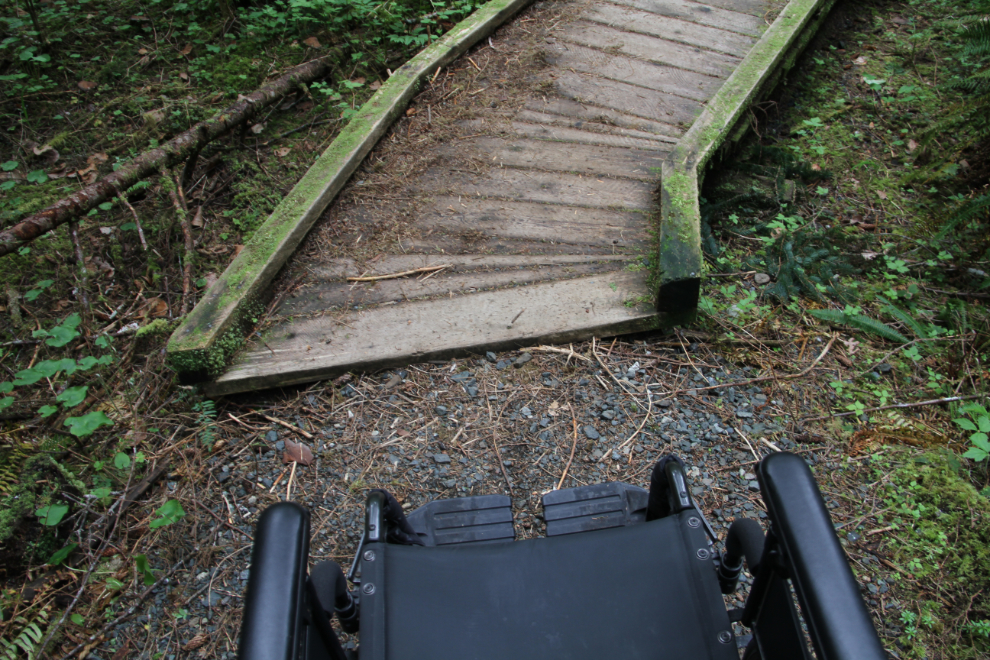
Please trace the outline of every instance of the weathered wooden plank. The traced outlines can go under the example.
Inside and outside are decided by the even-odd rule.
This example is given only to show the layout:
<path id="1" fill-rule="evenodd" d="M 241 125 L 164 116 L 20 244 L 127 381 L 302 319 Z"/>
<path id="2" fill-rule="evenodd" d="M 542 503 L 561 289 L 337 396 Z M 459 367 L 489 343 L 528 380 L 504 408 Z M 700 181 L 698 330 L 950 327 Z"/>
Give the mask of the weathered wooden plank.
<path id="1" fill-rule="evenodd" d="M 482 137 L 465 140 L 442 147 L 440 153 L 455 157 L 464 155 L 466 151 L 473 156 L 479 156 L 487 163 L 501 167 L 529 168 L 547 171 L 581 173 L 590 175 L 629 178 L 644 181 L 657 180 L 663 154 L 656 151 L 597 145 L 524 139 L 508 140 Z"/>
<path id="2" fill-rule="evenodd" d="M 770 9 L 768 0 L 706 0 L 705 4 L 716 7 L 735 12 L 743 13 L 762 18 L 767 14 Z"/>
<path id="3" fill-rule="evenodd" d="M 692 21 L 666 17 L 662 18 L 644 11 L 610 4 L 597 3 L 587 7 L 582 15 L 583 19 L 626 30 L 678 42 L 708 50 L 724 53 L 738 57 L 744 57 L 756 40 L 755 36 L 749 35 L 700 24 Z"/>
<path id="4" fill-rule="evenodd" d="M 576 73 L 569 71 L 559 71 L 554 82 L 555 87 L 562 96 L 581 102 L 590 103 L 646 118 L 667 121 L 676 125 L 689 126 L 700 113 L 703 107 L 699 102 L 616 81 Z"/>
<path id="5" fill-rule="evenodd" d="M 307 270 L 316 281 L 343 281 L 348 277 L 381 275 L 437 266 L 448 266 L 457 271 L 485 269 L 506 269 L 533 268 L 549 266 L 563 266 L 596 262 L 629 261 L 628 255 L 596 255 L 574 254 L 549 255 L 537 254 L 505 255 L 483 254 L 403 254 L 386 256 L 373 262 L 361 262 L 348 258 L 331 259 Z"/>
<path id="6" fill-rule="evenodd" d="M 659 140 L 656 136 L 640 132 L 636 138 L 622 133 L 587 130 L 591 126 L 584 121 L 585 128 L 580 129 L 553 123 L 551 115 L 542 115 L 547 120 L 537 123 L 514 121 L 509 123 L 493 124 L 477 119 L 458 122 L 462 126 L 473 132 L 492 131 L 519 136 L 543 140 L 650 150 L 667 153 L 671 148 L 672 143 Z M 567 118 L 556 118 L 563 121 Z"/>
<path id="7" fill-rule="evenodd" d="M 742 60 L 730 55 L 703 50 L 697 47 L 633 32 L 629 32 L 592 22 L 575 22 L 568 26 L 561 36 L 568 41 L 641 59 L 723 78 L 729 76 L 734 68 Z"/>
<path id="8" fill-rule="evenodd" d="M 256 230 L 238 255 L 171 336 L 167 348 L 169 364 L 186 380 L 198 380 L 218 373 L 241 342 L 250 305 L 267 297 L 269 284 L 296 249 L 315 222 L 413 96 L 422 78 L 460 57 L 470 47 L 527 5 L 531 0 L 492 0 L 396 70 L 369 101 L 361 108 L 264 223 Z"/>
<path id="9" fill-rule="evenodd" d="M 422 195 L 449 195 L 465 197 L 483 197 L 515 201 L 534 202 L 600 208 L 629 209 L 647 212 L 653 207 L 654 184 L 630 179 L 613 179 L 508 168 L 492 168 L 483 174 L 475 175 L 438 170 L 429 170 L 423 180 L 430 184 L 419 188 L 414 181 L 411 188 Z"/>
<path id="10" fill-rule="evenodd" d="M 547 61 L 558 67 L 627 83 L 703 102 L 712 97 L 724 81 L 720 78 L 669 66 L 565 42 L 559 42 L 548 49 Z"/>
<path id="11" fill-rule="evenodd" d="M 588 121 L 566 116 L 523 109 L 514 116 L 516 121 L 512 123 L 513 127 L 530 127 L 537 126 L 541 129 L 553 126 L 566 131 L 579 130 L 583 133 L 589 133 L 606 138 L 631 139 L 637 141 L 630 146 L 638 146 L 642 148 L 650 148 L 647 144 L 651 142 L 658 148 L 665 150 L 669 149 L 676 142 L 676 138 L 633 129 L 628 129 L 592 121 Z M 530 128 L 518 128 L 520 134 L 532 135 L 524 131 L 537 130 Z"/>
<path id="12" fill-rule="evenodd" d="M 287 316 L 307 314 L 326 310 L 353 309 L 357 306 L 398 303 L 439 296 L 449 297 L 550 281 L 557 281 L 615 271 L 622 268 L 621 262 L 598 261 L 598 262 L 518 269 L 476 270 L 469 272 L 445 272 L 427 279 L 410 278 L 367 283 L 320 283 L 306 287 L 295 293 L 294 297 L 283 302 L 276 313 Z"/>
<path id="13" fill-rule="evenodd" d="M 743 13 L 687 0 L 610 0 L 615 4 L 624 5 L 658 15 L 692 21 L 696 23 L 752 36 L 759 36 L 765 26 L 762 17 L 765 8 L 757 13 Z"/>
<path id="14" fill-rule="evenodd" d="M 576 341 L 590 337 L 639 331 L 655 328 L 656 318 L 651 306 L 634 304 L 649 293 L 644 272 L 619 272 L 610 274 L 432 300 L 377 307 L 369 310 L 297 320 L 266 335 L 264 344 L 250 345 L 223 376 L 203 388 L 209 396 L 298 384 L 335 376 L 345 370 L 371 370 L 430 359 L 440 359 L 486 350 L 501 350 L 540 343 Z"/>
<path id="15" fill-rule="evenodd" d="M 525 105 L 524 110 L 568 117 L 605 126 L 611 126 L 654 134 L 662 138 L 676 138 L 684 134 L 684 129 L 674 125 L 651 120 L 624 113 L 611 109 L 576 102 L 570 99 L 551 98 L 547 99 L 531 99 Z M 519 118 L 524 118 L 520 112 Z"/>
<path id="16" fill-rule="evenodd" d="M 634 211 L 619 211 L 568 206 L 470 198 L 440 197 L 435 200 L 432 207 L 423 210 L 417 221 L 417 226 L 441 226 L 463 231 L 478 231 L 507 238 L 568 244 L 624 248 L 634 245 L 643 245 L 648 239 L 647 220 L 643 213 Z"/>

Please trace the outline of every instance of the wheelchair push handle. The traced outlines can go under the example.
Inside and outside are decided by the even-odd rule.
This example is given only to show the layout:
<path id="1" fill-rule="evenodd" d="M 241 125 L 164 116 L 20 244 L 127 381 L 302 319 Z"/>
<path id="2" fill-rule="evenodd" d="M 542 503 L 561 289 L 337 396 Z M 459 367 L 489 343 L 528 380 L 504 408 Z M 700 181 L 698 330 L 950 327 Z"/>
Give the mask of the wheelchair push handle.
<path id="1" fill-rule="evenodd" d="M 758 477 L 772 527 L 767 544 L 780 552 L 787 575 L 791 580 L 801 606 L 816 653 L 823 660 L 886 660 L 887 656 L 876 632 L 813 476 L 804 459 L 790 453 L 775 453 L 766 458 L 759 464 Z M 770 566 L 761 566 L 761 572 L 774 569 Z M 769 564 L 765 553 L 762 564 Z"/>

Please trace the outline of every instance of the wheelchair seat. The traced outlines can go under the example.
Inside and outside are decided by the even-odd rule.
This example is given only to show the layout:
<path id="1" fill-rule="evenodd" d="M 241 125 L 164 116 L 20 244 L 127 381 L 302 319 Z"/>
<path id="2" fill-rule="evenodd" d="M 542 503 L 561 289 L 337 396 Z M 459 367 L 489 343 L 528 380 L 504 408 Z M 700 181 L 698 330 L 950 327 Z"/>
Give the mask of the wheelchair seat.
<path id="1" fill-rule="evenodd" d="M 810 658 L 807 639 L 820 660 L 882 660 L 886 658 L 811 473 L 801 457 L 780 452 L 763 459 L 757 471 L 771 527 L 766 536 L 755 519 L 734 520 L 720 553 L 715 535 L 691 499 L 683 462 L 670 455 L 654 467 L 649 491 L 626 484 L 609 483 L 551 492 L 543 497 L 546 537 L 514 541 L 510 500 L 503 496 L 477 496 L 430 502 L 406 517 L 395 498 L 380 489 L 369 492 L 364 534 L 348 579 L 335 562 L 308 565 L 309 512 L 293 503 L 270 506 L 259 520 L 242 623 L 239 656 L 240 660 L 527 660 L 615 658 L 670 660 L 739 660 L 784 660 Z M 755 578 L 744 608 L 726 609 L 723 594 L 734 593 L 744 561 Z M 360 645 L 345 652 L 330 621 L 335 617 L 344 632 L 359 633 Z M 753 631 L 746 644 L 736 642 L 735 621 Z"/>
<path id="2" fill-rule="evenodd" d="M 557 658 L 607 658 L 693 660 L 738 658 L 731 627 L 710 561 L 708 540 L 700 526 L 688 526 L 694 512 L 684 513 L 638 525 L 508 543 L 435 547 L 387 545 L 375 560 L 384 564 L 373 595 L 364 597 L 362 608 L 374 598 L 384 599 L 384 618 L 362 627 L 362 646 L 367 634 L 382 635 L 389 660 L 463 660 L 469 658 L 512 658 L 518 660 Z M 362 584 L 371 577 L 366 571 Z"/>

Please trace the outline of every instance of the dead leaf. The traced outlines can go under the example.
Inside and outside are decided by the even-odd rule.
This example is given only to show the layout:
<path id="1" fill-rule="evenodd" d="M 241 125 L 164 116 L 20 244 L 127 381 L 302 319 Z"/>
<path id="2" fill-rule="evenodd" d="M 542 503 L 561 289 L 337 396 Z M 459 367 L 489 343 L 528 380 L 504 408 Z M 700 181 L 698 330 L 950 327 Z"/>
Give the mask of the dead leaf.
<path id="1" fill-rule="evenodd" d="M 316 36 L 312 36 L 302 41 L 303 43 L 312 48 L 317 49 L 323 47 Z"/>
<path id="2" fill-rule="evenodd" d="M 184 81 L 189 81 L 189 76 L 188 74 L 184 72 L 180 72 L 179 74 L 179 78 Z"/>
<path id="3" fill-rule="evenodd" d="M 84 91 L 89 91 L 94 89 L 97 87 L 97 83 L 90 81 L 84 81 L 79 82 L 77 86 Z"/>
<path id="4" fill-rule="evenodd" d="M 204 225 L 202 209 L 202 206 L 197 207 L 194 217 L 191 222 L 191 226 L 195 228 L 203 228 Z"/>
<path id="5" fill-rule="evenodd" d="M 144 48 L 140 48 L 137 52 L 138 54 L 143 56 L 148 54 L 148 49 Z"/>
<path id="6" fill-rule="evenodd" d="M 158 109 L 152 111 L 146 112 L 142 115 L 145 125 L 149 127 L 153 127 L 163 121 L 165 117 L 164 109 Z"/>
<path id="7" fill-rule="evenodd" d="M 205 280 L 205 284 L 204 288 L 208 288 L 212 286 L 218 279 L 218 275 L 214 272 L 210 272 L 205 275 L 203 279 Z"/>
<path id="8" fill-rule="evenodd" d="M 853 368 L 854 364 L 851 360 L 844 356 L 836 353 L 836 359 L 847 368 Z"/>
<path id="9" fill-rule="evenodd" d="M 312 109 L 315 105 L 313 101 L 306 100 L 300 103 L 296 106 L 299 111 L 305 113 Z"/>
<path id="10" fill-rule="evenodd" d="M 356 84 L 362 85 L 366 82 L 366 78 L 364 77 L 359 77 L 350 82 L 352 82 Z"/>
<path id="11" fill-rule="evenodd" d="M 811 166 L 812 170 L 817 171 L 821 171 L 821 167 L 817 164 L 812 164 Z"/>
<path id="12" fill-rule="evenodd" d="M 311 450 L 305 443 L 298 443 L 290 439 L 285 439 L 285 448 L 282 459 L 284 464 L 295 462 L 304 466 L 310 466 L 315 460 Z"/>
<path id="13" fill-rule="evenodd" d="M 907 147 L 909 152 L 913 152 L 918 146 L 918 144 L 915 140 L 911 139 L 908 140 Z"/>
<path id="14" fill-rule="evenodd" d="M 408 108 L 405 114 L 408 118 L 417 114 L 417 109 L 415 108 Z"/>
<path id="15" fill-rule="evenodd" d="M 878 191 L 877 194 L 879 198 L 884 200 L 888 199 L 888 198 L 887 194 L 883 191 Z"/>
<path id="16" fill-rule="evenodd" d="M 861 255 L 865 260 L 870 261 L 876 258 L 880 254 L 872 251 L 866 251 L 861 253 Z"/>
<path id="17" fill-rule="evenodd" d="M 204 645 L 208 639 L 208 633 L 200 631 L 182 647 L 182 651 L 194 651 Z"/>
<path id="18" fill-rule="evenodd" d="M 847 351 L 850 356 L 855 354 L 859 349 L 861 343 L 852 338 L 847 339 L 840 337 L 840 342 L 845 346 Z"/>
<path id="19" fill-rule="evenodd" d="M 152 318 L 165 318 L 168 314 L 168 306 L 166 302 L 160 298 L 154 297 L 147 300 L 143 306 L 138 310 L 140 315 Z"/>
<path id="20" fill-rule="evenodd" d="M 32 150 L 35 156 L 41 157 L 44 162 L 50 166 L 55 164 L 59 159 L 60 156 L 58 151 L 54 149 L 51 145 L 45 145 L 40 147 L 35 146 Z"/>
<path id="21" fill-rule="evenodd" d="M 233 256 L 235 257 L 240 254 L 240 252 L 244 249 L 244 245 L 240 244 L 242 245 L 235 245 L 233 246 L 234 254 Z"/>
<path id="22" fill-rule="evenodd" d="M 379 81 L 374 81 L 369 85 L 369 89 L 373 91 L 377 90 L 381 87 L 382 83 Z"/>
<path id="23" fill-rule="evenodd" d="M 259 123 L 251 126 L 250 131 L 254 134 L 259 134 L 263 131 L 265 127 L 265 123 Z"/>
<path id="24" fill-rule="evenodd" d="M 94 171 L 90 171 L 88 173 L 80 175 L 81 180 L 88 185 L 94 183 L 99 178 L 98 173 Z"/>
<path id="25" fill-rule="evenodd" d="M 860 56 L 853 60 L 854 65 L 863 66 L 867 64 L 867 61 L 865 57 L 861 56 Z"/>
<path id="26" fill-rule="evenodd" d="M 961 160 L 959 164 L 961 168 L 965 169 L 969 169 L 970 165 L 967 160 Z"/>
<path id="27" fill-rule="evenodd" d="M 278 157 L 283 158 L 289 154 L 291 150 L 288 146 L 283 148 L 275 149 L 275 153 Z"/>
<path id="28" fill-rule="evenodd" d="M 193 46 L 191 43 L 185 45 L 183 49 L 180 52 L 182 55 L 187 56 L 192 52 Z"/>

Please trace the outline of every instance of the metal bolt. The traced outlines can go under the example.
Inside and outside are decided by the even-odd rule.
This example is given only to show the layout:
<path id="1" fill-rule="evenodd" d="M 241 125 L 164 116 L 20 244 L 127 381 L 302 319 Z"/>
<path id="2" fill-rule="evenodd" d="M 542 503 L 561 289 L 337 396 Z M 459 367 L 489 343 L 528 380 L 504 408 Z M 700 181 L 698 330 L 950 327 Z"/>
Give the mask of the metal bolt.
<path id="1" fill-rule="evenodd" d="M 697 557 L 702 560 L 707 560 L 710 556 L 710 552 L 706 549 L 702 548 L 697 551 Z"/>
<path id="2" fill-rule="evenodd" d="M 365 561 L 372 562 L 377 558 L 373 550 L 368 550 L 363 553 L 363 558 Z"/>
<path id="3" fill-rule="evenodd" d="M 687 522 L 688 526 L 692 528 L 697 528 L 701 523 L 700 519 L 696 517 L 690 517 Z"/>
<path id="4" fill-rule="evenodd" d="M 717 638 L 720 643 L 726 644 L 730 643 L 732 639 L 732 635 L 730 631 L 725 630 L 720 632 L 719 631 Z"/>
<path id="5" fill-rule="evenodd" d="M 362 592 L 366 595 L 371 595 L 375 593 L 375 587 L 373 583 L 365 583 L 362 587 Z"/>

